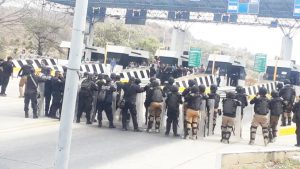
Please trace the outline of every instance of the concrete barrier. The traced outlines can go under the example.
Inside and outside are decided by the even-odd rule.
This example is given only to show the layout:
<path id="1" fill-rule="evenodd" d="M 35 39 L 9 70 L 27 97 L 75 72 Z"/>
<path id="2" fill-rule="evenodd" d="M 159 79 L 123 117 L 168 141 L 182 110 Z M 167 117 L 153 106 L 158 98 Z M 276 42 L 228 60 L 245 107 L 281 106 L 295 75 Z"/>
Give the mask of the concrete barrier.
<path id="1" fill-rule="evenodd" d="M 250 167 L 253 168 L 257 166 L 258 167 L 263 164 L 269 162 L 277 162 L 281 163 L 290 158 L 294 156 L 300 156 L 300 149 L 298 148 L 290 148 L 292 149 L 272 150 L 263 151 L 241 152 L 236 152 L 222 153 L 218 155 L 216 163 L 217 163 L 216 168 L 217 169 L 238 169 Z"/>

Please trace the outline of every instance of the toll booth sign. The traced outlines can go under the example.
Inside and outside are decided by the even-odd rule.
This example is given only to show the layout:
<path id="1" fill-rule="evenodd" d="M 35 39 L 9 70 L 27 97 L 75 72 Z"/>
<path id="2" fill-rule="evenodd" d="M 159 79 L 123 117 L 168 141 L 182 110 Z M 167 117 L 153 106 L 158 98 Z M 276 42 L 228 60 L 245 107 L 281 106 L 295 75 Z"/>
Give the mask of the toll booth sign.
<path id="1" fill-rule="evenodd" d="M 294 0 L 294 12 L 293 13 L 294 17 L 300 17 L 300 0 Z"/>
<path id="2" fill-rule="evenodd" d="M 254 71 L 261 73 L 265 72 L 266 70 L 267 55 L 265 54 L 256 54 L 255 56 L 254 67 Z"/>
<path id="3" fill-rule="evenodd" d="M 188 66 L 193 67 L 200 67 L 201 61 L 202 53 L 201 49 L 197 48 L 190 48 L 189 57 L 189 59 Z"/>

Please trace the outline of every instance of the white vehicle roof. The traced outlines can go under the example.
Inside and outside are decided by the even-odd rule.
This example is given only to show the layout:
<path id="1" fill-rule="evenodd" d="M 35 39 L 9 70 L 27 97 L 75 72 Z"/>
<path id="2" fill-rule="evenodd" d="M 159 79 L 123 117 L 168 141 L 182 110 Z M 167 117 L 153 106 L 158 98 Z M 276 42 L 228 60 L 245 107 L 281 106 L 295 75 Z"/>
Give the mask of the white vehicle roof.
<path id="1" fill-rule="evenodd" d="M 130 47 L 118 46 L 111 45 L 107 45 L 107 52 L 115 53 L 128 54 L 128 56 L 131 52 L 131 48 Z"/>
<path id="2" fill-rule="evenodd" d="M 232 65 L 237 66 L 246 67 L 246 61 L 242 59 L 237 60 L 239 59 L 234 59 L 232 63 Z"/>
<path id="3" fill-rule="evenodd" d="M 275 67 L 277 64 L 277 67 L 287 68 L 291 68 L 293 67 L 293 63 L 292 61 L 282 60 L 270 60 L 267 62 L 267 66 L 270 67 Z"/>
<path id="4" fill-rule="evenodd" d="M 178 59 L 177 52 L 176 51 L 166 50 L 157 50 L 155 54 L 155 56 L 161 57 L 165 57 L 176 58 Z"/>
<path id="5" fill-rule="evenodd" d="M 150 55 L 148 51 L 140 50 L 132 50 L 130 54 L 131 57 L 139 57 L 149 59 L 149 55 Z"/>
<path id="6" fill-rule="evenodd" d="M 222 62 L 229 63 L 233 63 L 233 57 L 228 55 L 220 55 L 216 54 L 213 54 L 209 55 L 208 61 Z"/>
<path id="7" fill-rule="evenodd" d="M 300 65 L 295 64 L 294 66 L 293 64 L 292 71 L 295 71 L 300 72 Z"/>

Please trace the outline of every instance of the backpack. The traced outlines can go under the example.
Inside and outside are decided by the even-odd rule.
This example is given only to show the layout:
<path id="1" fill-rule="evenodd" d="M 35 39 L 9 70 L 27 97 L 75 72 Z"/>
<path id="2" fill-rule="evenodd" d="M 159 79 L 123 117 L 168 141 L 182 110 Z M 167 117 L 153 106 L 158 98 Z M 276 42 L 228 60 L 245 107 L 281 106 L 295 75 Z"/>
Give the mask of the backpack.
<path id="1" fill-rule="evenodd" d="M 292 101 L 294 99 L 292 98 L 294 94 L 293 93 L 293 88 L 289 86 L 285 88 L 284 89 L 282 97 L 284 100 Z"/>
<path id="2" fill-rule="evenodd" d="M 235 114 L 236 110 L 236 105 L 234 100 L 232 99 L 225 99 L 223 102 L 223 114 L 233 114 L 231 115 Z"/>
<path id="3" fill-rule="evenodd" d="M 163 97 L 162 90 L 160 88 L 157 88 L 153 89 L 153 91 L 152 98 L 151 98 L 153 102 L 162 102 L 163 101 Z"/>
<path id="4" fill-rule="evenodd" d="M 257 104 L 256 108 L 256 112 L 261 115 L 267 115 L 269 110 L 269 103 L 267 98 L 262 98 L 258 101 L 261 101 Z"/>

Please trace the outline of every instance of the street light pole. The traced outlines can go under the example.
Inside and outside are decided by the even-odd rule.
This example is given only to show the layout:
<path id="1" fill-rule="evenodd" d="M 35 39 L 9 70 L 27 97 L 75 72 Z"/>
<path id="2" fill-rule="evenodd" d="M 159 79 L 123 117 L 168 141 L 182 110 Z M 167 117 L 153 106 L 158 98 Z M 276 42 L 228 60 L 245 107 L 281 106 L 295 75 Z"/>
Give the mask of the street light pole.
<path id="1" fill-rule="evenodd" d="M 68 169 L 68 165 L 70 153 L 71 140 L 72 134 L 72 127 L 75 110 L 75 106 L 77 94 L 79 78 L 78 73 L 80 69 L 82 53 L 83 47 L 84 33 L 86 22 L 87 9 L 88 5 L 88 0 L 76 0 L 75 14 L 74 16 L 72 34 L 71 46 L 69 59 L 68 66 L 68 70 L 67 74 L 65 87 L 63 101 L 61 118 L 59 136 L 54 165 L 54 169 Z"/>

